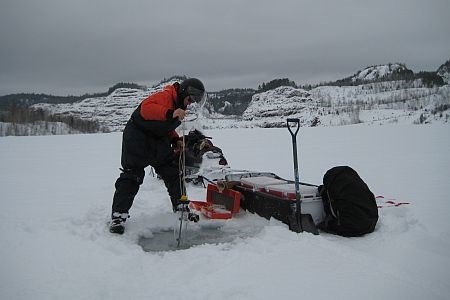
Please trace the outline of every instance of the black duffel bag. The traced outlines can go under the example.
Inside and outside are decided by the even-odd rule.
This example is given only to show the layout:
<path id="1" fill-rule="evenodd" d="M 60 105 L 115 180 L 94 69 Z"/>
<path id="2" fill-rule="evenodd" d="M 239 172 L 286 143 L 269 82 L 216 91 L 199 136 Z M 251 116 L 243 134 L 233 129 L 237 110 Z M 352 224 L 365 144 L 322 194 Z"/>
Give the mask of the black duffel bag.
<path id="1" fill-rule="evenodd" d="M 319 188 L 319 192 L 322 197 L 326 214 L 326 218 L 318 227 L 323 231 L 347 237 L 356 236 L 360 236 L 374 231 L 378 218 L 378 210 L 374 195 L 370 190 L 367 185 L 360 177 L 356 171 L 347 166 L 338 166 L 327 171 L 323 179 L 323 184 Z"/>

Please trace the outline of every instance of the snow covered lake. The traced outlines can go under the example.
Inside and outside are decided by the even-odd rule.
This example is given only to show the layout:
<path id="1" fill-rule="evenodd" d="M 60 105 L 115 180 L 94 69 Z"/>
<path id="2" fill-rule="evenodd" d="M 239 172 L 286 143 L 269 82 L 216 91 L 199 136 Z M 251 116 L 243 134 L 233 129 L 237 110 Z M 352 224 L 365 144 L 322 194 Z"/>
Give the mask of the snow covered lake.
<path id="1" fill-rule="evenodd" d="M 298 136 L 300 181 L 320 184 L 326 171 L 336 165 L 349 165 L 358 172 L 378 198 L 380 218 L 375 232 L 359 238 L 346 238 L 323 233 L 318 236 L 290 232 L 285 225 L 275 220 L 268 221 L 250 213 L 242 212 L 222 226 L 230 237 L 219 243 L 209 242 L 183 250 L 163 252 L 145 252 L 139 244 L 140 239 L 169 230 L 174 224 L 174 216 L 162 182 L 148 174 L 136 198 L 124 236 L 111 235 L 107 228 L 115 180 L 119 174 L 121 133 L 104 134 L 0 138 L 0 263 L 0 291 L 2 299 L 287 299 L 448 299 L 450 294 L 450 127 L 441 125 L 419 126 L 408 125 L 386 126 L 364 126 L 301 128 Z M 205 131 L 216 145 L 221 148 L 232 168 L 274 172 L 281 177 L 293 179 L 291 138 L 287 129 L 229 129 Z M 205 192 L 203 188 L 190 186 L 188 192 L 192 197 L 201 198 Z M 389 201 L 410 203 L 398 206 L 385 205 Z"/>

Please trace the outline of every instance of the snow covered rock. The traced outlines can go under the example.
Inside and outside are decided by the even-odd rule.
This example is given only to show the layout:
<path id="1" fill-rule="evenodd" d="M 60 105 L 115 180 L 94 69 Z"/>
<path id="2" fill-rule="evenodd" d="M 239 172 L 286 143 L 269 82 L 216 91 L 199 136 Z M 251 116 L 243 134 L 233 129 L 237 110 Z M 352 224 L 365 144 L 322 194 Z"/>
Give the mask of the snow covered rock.
<path id="1" fill-rule="evenodd" d="M 285 86 L 282 86 L 272 90 L 254 95 L 248 107 L 243 114 L 243 119 L 247 121 L 253 121 L 257 126 L 264 127 L 280 127 L 280 125 L 284 124 L 287 116 L 292 117 L 297 117 L 301 119 L 301 123 L 308 126 L 312 121 L 315 115 L 314 111 L 318 110 L 318 102 L 312 98 L 309 92 L 303 89 Z"/>
<path id="2" fill-rule="evenodd" d="M 413 71 L 409 70 L 404 64 L 396 63 L 390 63 L 385 65 L 381 65 L 371 66 L 357 72 L 351 79 L 352 82 L 365 82 L 372 81 L 385 78 L 393 77 L 397 75 L 408 73 L 413 75 Z"/>
<path id="3" fill-rule="evenodd" d="M 438 68 L 437 73 L 444 81 L 444 82 L 448 84 L 449 83 L 450 75 L 450 60 L 447 61 L 447 62 L 442 65 Z"/>

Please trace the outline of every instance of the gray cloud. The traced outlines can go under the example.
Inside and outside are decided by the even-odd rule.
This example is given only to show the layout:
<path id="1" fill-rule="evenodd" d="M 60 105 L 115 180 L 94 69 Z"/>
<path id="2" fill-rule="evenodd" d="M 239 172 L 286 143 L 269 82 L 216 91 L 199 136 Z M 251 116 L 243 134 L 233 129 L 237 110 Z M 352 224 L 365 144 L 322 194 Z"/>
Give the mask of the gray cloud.
<path id="1" fill-rule="evenodd" d="M 373 1 L 351 0 L 324 0 L 232 1 L 196 0 L 186 1 L 160 0 L 150 1 L 86 0 L 70 1 L 48 0 L 1 0 L 0 5 L 0 95 L 16 92 L 44 92 L 64 95 L 103 91 L 120 81 L 150 84 L 178 73 L 202 78 L 210 91 L 234 87 L 257 87 L 261 82 L 281 77 L 288 77 L 298 83 L 313 83 L 345 77 L 366 66 L 391 62 L 402 62 L 415 71 L 434 70 L 450 57 L 450 2 L 446 0 L 383 0 Z"/>

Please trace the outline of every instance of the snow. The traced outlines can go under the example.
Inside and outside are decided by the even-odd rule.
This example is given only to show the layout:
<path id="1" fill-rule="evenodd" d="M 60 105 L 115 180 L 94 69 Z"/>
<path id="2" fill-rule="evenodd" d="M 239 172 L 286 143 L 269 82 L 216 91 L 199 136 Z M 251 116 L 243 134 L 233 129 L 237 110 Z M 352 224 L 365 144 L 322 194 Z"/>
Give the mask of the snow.
<path id="1" fill-rule="evenodd" d="M 407 69 L 404 65 L 396 63 L 393 64 L 383 65 L 381 65 L 368 67 L 365 69 L 359 72 L 354 76 L 352 77 L 352 81 L 362 80 L 366 80 L 368 81 L 382 78 L 392 74 L 397 71 Z"/>
<path id="2" fill-rule="evenodd" d="M 350 165 L 360 174 L 374 193 L 386 197 L 379 200 L 381 204 L 390 199 L 411 204 L 379 208 L 380 220 L 374 233 L 358 238 L 346 238 L 323 233 L 317 237 L 307 233 L 297 234 L 289 231 L 286 226 L 275 220 L 268 221 L 253 214 L 242 212 L 233 219 L 220 224 L 222 239 L 204 237 L 205 243 L 184 250 L 160 252 L 145 252 L 139 244 L 140 239 L 152 237 L 170 229 L 175 224 L 163 183 L 148 174 L 137 196 L 123 236 L 111 235 L 107 228 L 115 179 L 119 173 L 121 133 L 81 135 L 26 137 L 5 137 L 0 139 L 0 184 L 2 208 L 0 212 L 0 290 L 2 299 L 276 299 L 284 298 L 325 299 L 447 299 L 450 292 L 450 230 L 449 213 L 450 143 L 447 126 L 434 124 L 419 126 L 407 125 L 320 127 L 300 129 L 299 137 L 300 181 L 320 183 L 325 172 L 335 165 Z M 210 130 L 206 132 L 223 151 L 230 165 L 235 168 L 273 172 L 287 179 L 293 179 L 291 139 L 287 129 L 254 129 Z M 192 198 L 201 198 L 205 193 L 203 188 L 190 185 L 188 195 Z"/>

